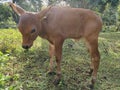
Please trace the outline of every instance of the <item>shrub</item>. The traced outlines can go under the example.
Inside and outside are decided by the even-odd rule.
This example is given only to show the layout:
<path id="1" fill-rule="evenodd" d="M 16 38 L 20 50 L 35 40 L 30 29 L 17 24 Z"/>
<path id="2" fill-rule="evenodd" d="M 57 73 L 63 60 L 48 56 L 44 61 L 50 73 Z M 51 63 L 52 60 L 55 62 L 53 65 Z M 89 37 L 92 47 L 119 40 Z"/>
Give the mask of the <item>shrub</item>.
<path id="1" fill-rule="evenodd" d="M 18 45 L 19 47 L 21 40 L 20 42 L 21 38 L 20 33 L 19 34 L 17 30 L 9 29 L 9 33 L 8 30 L 3 29 L 1 30 L 0 31 L 1 34 L 0 39 L 0 51 L 4 53 L 11 53 L 15 51 L 16 49 L 17 47 L 18 49 Z"/>

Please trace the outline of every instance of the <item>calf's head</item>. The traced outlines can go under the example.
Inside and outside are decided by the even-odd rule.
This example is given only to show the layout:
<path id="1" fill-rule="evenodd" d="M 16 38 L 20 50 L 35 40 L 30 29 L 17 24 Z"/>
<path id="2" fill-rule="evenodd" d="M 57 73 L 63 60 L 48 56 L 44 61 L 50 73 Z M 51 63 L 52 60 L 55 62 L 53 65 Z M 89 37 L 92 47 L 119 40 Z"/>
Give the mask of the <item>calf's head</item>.
<path id="1" fill-rule="evenodd" d="M 38 30 L 39 26 L 38 28 L 39 25 L 37 25 L 37 20 L 35 15 L 34 14 L 26 13 L 24 14 L 20 17 L 20 19 L 18 24 L 18 28 L 22 35 L 23 43 L 22 41 L 22 46 L 24 49 L 28 49 L 29 48 L 33 45 L 33 41 L 35 40 L 38 35 Z"/>
<path id="2" fill-rule="evenodd" d="M 23 40 L 22 45 L 23 48 L 25 49 L 29 49 L 33 44 L 33 42 L 40 33 L 42 29 L 41 25 L 41 21 L 42 21 L 45 15 L 51 7 L 49 7 L 45 10 L 41 11 L 42 12 L 36 13 L 28 12 L 23 9 L 17 5 L 13 3 L 9 3 L 9 4 L 11 7 L 20 17 L 18 25 L 18 28 L 22 35 Z"/>

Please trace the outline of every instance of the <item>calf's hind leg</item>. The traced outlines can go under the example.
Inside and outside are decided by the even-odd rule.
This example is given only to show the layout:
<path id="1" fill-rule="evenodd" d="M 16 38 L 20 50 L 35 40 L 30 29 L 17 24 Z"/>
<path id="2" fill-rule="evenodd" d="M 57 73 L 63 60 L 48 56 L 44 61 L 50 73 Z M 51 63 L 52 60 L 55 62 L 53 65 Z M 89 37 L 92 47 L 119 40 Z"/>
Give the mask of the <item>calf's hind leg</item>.
<path id="1" fill-rule="evenodd" d="M 91 57 L 91 62 L 90 69 L 91 67 L 92 80 L 91 80 L 93 87 L 96 80 L 98 68 L 99 68 L 100 56 L 98 49 L 98 38 L 90 38 L 86 39 L 87 44 Z"/>

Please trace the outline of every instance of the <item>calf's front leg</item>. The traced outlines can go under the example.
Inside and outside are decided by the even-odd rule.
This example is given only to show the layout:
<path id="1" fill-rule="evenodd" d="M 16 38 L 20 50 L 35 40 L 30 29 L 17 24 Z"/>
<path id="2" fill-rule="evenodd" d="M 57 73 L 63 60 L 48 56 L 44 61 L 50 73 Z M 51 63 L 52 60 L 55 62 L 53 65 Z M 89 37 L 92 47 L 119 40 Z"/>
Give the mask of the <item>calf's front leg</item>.
<path id="1" fill-rule="evenodd" d="M 55 85 L 59 84 L 61 77 L 61 67 L 62 53 L 62 47 L 64 40 L 60 39 L 62 40 L 57 40 L 55 43 L 55 56 L 57 65 L 57 69 L 56 76 L 54 82 Z"/>
<path id="2" fill-rule="evenodd" d="M 55 53 L 55 46 L 52 44 L 50 44 L 49 47 L 49 52 L 50 58 L 49 69 L 48 74 L 51 74 L 49 75 L 54 74 L 53 69 L 53 61 Z"/>

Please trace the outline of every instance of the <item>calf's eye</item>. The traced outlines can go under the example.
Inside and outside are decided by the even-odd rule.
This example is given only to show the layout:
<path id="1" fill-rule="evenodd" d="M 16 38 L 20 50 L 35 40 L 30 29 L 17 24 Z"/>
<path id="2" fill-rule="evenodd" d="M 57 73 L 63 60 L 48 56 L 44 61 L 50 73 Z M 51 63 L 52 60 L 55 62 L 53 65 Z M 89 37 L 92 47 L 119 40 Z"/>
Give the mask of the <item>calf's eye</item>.
<path id="1" fill-rule="evenodd" d="M 33 29 L 32 28 L 31 33 L 33 33 L 37 30 Z"/>

